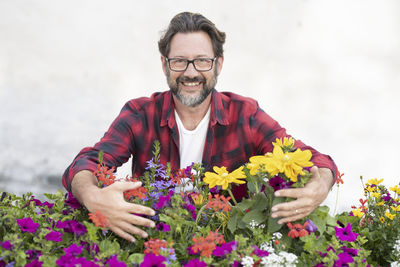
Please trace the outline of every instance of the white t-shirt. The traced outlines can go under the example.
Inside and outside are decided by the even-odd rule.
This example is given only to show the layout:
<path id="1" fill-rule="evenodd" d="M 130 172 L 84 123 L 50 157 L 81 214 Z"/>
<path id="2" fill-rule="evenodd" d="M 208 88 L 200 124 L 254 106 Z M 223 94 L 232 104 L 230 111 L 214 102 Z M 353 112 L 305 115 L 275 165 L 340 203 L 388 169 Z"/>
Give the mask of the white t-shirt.
<path id="1" fill-rule="evenodd" d="M 193 163 L 197 163 L 202 161 L 202 159 L 205 143 L 210 117 L 210 107 L 206 114 L 194 130 L 187 130 L 184 126 L 175 109 L 175 116 L 177 123 L 179 134 L 179 139 L 180 147 L 179 145 L 180 161 L 180 168 L 185 168 Z"/>

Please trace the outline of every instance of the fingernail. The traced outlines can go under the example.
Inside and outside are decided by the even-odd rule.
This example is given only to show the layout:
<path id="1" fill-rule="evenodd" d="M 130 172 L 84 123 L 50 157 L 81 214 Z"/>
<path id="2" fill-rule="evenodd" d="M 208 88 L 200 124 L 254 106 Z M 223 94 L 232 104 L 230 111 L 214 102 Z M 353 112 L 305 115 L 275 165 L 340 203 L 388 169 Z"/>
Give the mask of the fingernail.
<path id="1" fill-rule="evenodd" d="M 150 213 L 151 216 L 155 216 L 155 211 L 153 209 Z"/>
<path id="2" fill-rule="evenodd" d="M 271 216 L 272 218 L 276 218 L 278 216 L 276 214 L 272 214 Z"/>
<path id="3" fill-rule="evenodd" d="M 151 228 L 154 228 L 155 227 L 155 223 L 153 222 L 151 222 L 150 225 Z"/>
<path id="4" fill-rule="evenodd" d="M 143 239 L 144 238 L 147 238 L 149 236 L 147 235 L 149 234 L 146 233 L 142 234 Z"/>
<path id="5" fill-rule="evenodd" d="M 276 207 L 272 207 L 271 211 L 272 210 L 274 212 L 278 210 Z"/>
<path id="6" fill-rule="evenodd" d="M 275 196 L 279 197 L 280 196 L 280 192 L 278 190 L 276 193 L 275 191 Z"/>

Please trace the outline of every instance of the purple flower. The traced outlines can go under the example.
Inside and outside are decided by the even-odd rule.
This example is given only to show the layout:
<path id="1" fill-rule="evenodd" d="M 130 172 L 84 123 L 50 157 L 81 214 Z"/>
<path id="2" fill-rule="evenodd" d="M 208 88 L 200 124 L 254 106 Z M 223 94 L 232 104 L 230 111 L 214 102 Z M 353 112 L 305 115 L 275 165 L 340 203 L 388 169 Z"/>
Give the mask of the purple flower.
<path id="1" fill-rule="evenodd" d="M 7 250 L 11 250 L 13 247 L 13 245 L 9 242 L 11 241 L 7 240 L 3 242 L 0 242 L 0 244 L 3 248 L 3 249 Z"/>
<path id="2" fill-rule="evenodd" d="M 344 266 L 348 266 L 348 263 L 350 263 L 354 262 L 354 260 L 350 254 L 344 252 L 339 254 L 338 255 L 339 259 L 336 261 L 335 261 L 333 266 L 338 267 Z"/>
<path id="3" fill-rule="evenodd" d="M 340 241 L 344 241 L 353 242 L 357 239 L 358 235 L 358 234 L 353 232 L 352 229 L 352 227 L 350 223 L 349 222 L 345 228 L 340 228 L 335 226 L 336 234 L 336 235 Z"/>
<path id="4" fill-rule="evenodd" d="M 214 194 L 218 194 L 222 188 L 222 186 L 214 186 L 214 187 L 210 189 L 210 193 Z"/>
<path id="5" fill-rule="evenodd" d="M 71 192 L 68 192 L 68 196 L 66 200 L 65 199 L 65 203 L 71 207 L 73 209 L 77 209 L 81 208 L 81 206 L 79 202 L 74 196 Z"/>
<path id="6" fill-rule="evenodd" d="M 254 245 L 255 246 L 251 246 L 254 248 L 253 252 L 259 257 L 265 257 L 269 255 L 269 252 L 267 251 L 262 250 L 258 248 L 258 247 Z"/>
<path id="7" fill-rule="evenodd" d="M 306 220 L 308 223 L 306 227 L 306 230 L 309 232 L 316 232 L 318 229 L 316 225 L 314 224 L 312 220 L 308 219 Z"/>
<path id="8" fill-rule="evenodd" d="M 142 267 L 165 267 L 165 264 L 163 263 L 166 259 L 165 257 L 161 255 L 157 256 L 153 254 L 146 254 L 143 261 L 139 266 Z"/>
<path id="9" fill-rule="evenodd" d="M 344 246 L 341 247 L 341 248 L 343 252 L 347 253 L 353 256 L 357 256 L 358 254 L 358 249 L 352 248 L 348 248 Z"/>
<path id="10" fill-rule="evenodd" d="M 27 257 L 28 255 L 27 260 L 31 260 L 39 257 L 42 255 L 41 251 L 37 250 L 29 250 L 29 248 L 26 252 Z"/>
<path id="11" fill-rule="evenodd" d="M 234 250 L 236 250 L 237 245 L 237 241 L 232 241 L 228 243 L 221 244 L 221 246 L 217 246 L 214 250 L 212 254 L 214 256 L 220 257 L 224 257 L 228 254 L 232 252 Z"/>
<path id="12" fill-rule="evenodd" d="M 387 202 L 391 200 L 392 198 L 389 192 L 387 192 L 386 195 L 381 197 L 383 200 Z"/>
<path id="13" fill-rule="evenodd" d="M 162 222 L 158 223 L 160 224 L 157 224 L 156 228 L 158 231 L 167 232 L 171 231 L 171 229 L 170 225 L 166 224 Z"/>
<path id="14" fill-rule="evenodd" d="M 119 261 L 117 255 L 114 255 L 110 257 L 106 262 L 109 266 L 116 267 L 126 267 L 126 264 L 123 262 Z"/>
<path id="15" fill-rule="evenodd" d="M 58 228 L 64 229 L 64 231 L 69 233 L 73 233 L 78 237 L 83 235 L 86 234 L 87 230 L 85 226 L 81 223 L 78 222 L 74 220 L 67 220 L 65 221 L 58 221 L 56 225 L 57 229 Z"/>
<path id="16" fill-rule="evenodd" d="M 192 161 L 192 164 L 186 167 L 184 171 L 184 175 L 187 177 L 191 177 L 192 173 L 192 167 L 194 163 Z"/>
<path id="17" fill-rule="evenodd" d="M 25 265 L 25 267 L 41 267 L 43 263 L 41 262 L 36 258 L 37 259 L 35 259 L 31 262 Z"/>
<path id="18" fill-rule="evenodd" d="M 73 265 L 74 263 L 75 257 L 73 255 L 67 254 L 68 255 L 64 255 L 60 256 L 60 257 L 56 262 L 57 266 L 75 266 Z"/>
<path id="19" fill-rule="evenodd" d="M 34 222 L 31 218 L 24 218 L 22 219 L 17 219 L 17 223 L 20 227 L 20 230 L 23 232 L 27 232 L 34 233 L 37 229 L 39 226 L 39 224 Z"/>
<path id="20" fill-rule="evenodd" d="M 167 196 L 160 196 L 159 201 L 155 204 L 154 208 L 157 210 L 158 210 L 164 207 L 168 206 L 171 198 L 174 193 L 174 190 L 170 190 Z"/>
<path id="21" fill-rule="evenodd" d="M 200 259 L 191 259 L 188 263 L 183 266 L 186 267 L 207 267 L 207 264 L 203 261 L 198 260 Z"/>
<path id="22" fill-rule="evenodd" d="M 196 213 L 196 209 L 194 205 L 185 203 L 181 206 L 186 209 L 190 212 L 191 212 L 192 215 L 192 219 L 195 220 L 196 220 L 197 216 Z"/>
<path id="23" fill-rule="evenodd" d="M 67 248 L 64 248 L 63 251 L 64 251 L 66 255 L 77 256 L 81 254 L 83 249 L 83 246 L 77 246 L 75 243 L 71 245 Z"/>
<path id="24" fill-rule="evenodd" d="M 285 180 L 279 176 L 275 176 L 269 180 L 269 185 L 275 190 L 273 191 L 277 191 L 281 189 L 290 188 L 290 186 L 294 183 L 290 182 L 285 182 Z"/>
<path id="25" fill-rule="evenodd" d="M 63 234 L 59 232 L 55 231 L 52 231 L 48 233 L 45 237 L 45 239 L 50 241 L 61 242 L 62 240 L 62 238 Z"/>

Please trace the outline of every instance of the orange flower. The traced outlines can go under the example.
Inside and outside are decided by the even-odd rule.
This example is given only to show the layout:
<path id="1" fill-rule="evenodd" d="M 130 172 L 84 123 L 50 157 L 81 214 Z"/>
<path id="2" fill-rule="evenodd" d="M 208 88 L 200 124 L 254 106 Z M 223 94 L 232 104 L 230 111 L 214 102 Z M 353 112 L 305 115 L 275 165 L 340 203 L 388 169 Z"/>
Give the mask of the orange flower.
<path id="1" fill-rule="evenodd" d="M 97 166 L 97 170 L 96 170 L 92 173 L 97 177 L 98 181 L 103 183 L 103 184 L 107 186 L 112 184 L 114 183 L 116 178 L 114 175 L 115 167 L 112 167 L 110 170 L 107 166 L 99 164 Z"/>
<path id="2" fill-rule="evenodd" d="M 342 179 L 342 176 L 345 174 L 343 173 L 338 172 L 338 176 L 336 182 L 339 186 L 340 182 L 342 185 L 344 183 Z"/>
<path id="3" fill-rule="evenodd" d="M 289 231 L 288 236 L 292 238 L 302 237 L 305 236 L 309 235 L 309 233 L 306 229 L 308 222 L 307 221 L 303 224 L 305 225 L 297 224 L 292 225 L 290 222 L 286 225 L 292 230 Z"/>
<path id="4" fill-rule="evenodd" d="M 207 237 L 205 238 L 201 236 L 197 237 L 193 237 L 192 240 L 195 244 L 190 248 L 192 249 L 194 253 L 196 253 L 200 252 L 200 256 L 210 257 L 216 246 L 217 245 L 225 243 L 224 237 L 223 235 L 218 233 L 217 229 L 216 232 L 214 232 L 210 231 Z"/>
<path id="5" fill-rule="evenodd" d="M 188 176 L 185 172 L 186 169 L 184 168 L 180 169 L 179 169 L 175 175 L 171 175 L 170 177 L 173 183 L 177 185 L 180 185 L 182 183 L 181 180 L 183 178 L 190 178 L 192 181 L 192 182 L 194 181 L 194 177 L 192 173 L 190 176 L 191 177 L 186 177 Z"/>
<path id="6" fill-rule="evenodd" d="M 157 256 L 161 255 L 160 254 L 160 249 L 163 248 L 165 249 L 173 244 L 172 242 L 170 243 L 164 240 L 150 238 L 150 240 L 145 242 L 144 245 L 145 245 L 145 249 L 144 253 L 147 254 L 153 254 Z"/>
<path id="7" fill-rule="evenodd" d="M 141 187 L 134 189 L 125 191 L 124 194 L 125 199 L 129 200 L 135 197 L 141 199 L 147 198 L 146 197 L 147 189 L 141 186 Z M 131 182 L 139 182 L 139 180 L 127 177 L 125 180 Z"/>
<path id="8" fill-rule="evenodd" d="M 97 210 L 95 213 L 96 214 L 90 213 L 89 214 L 89 218 L 97 227 L 104 228 L 106 227 L 108 223 L 107 222 L 107 217 L 103 215 L 100 211 Z"/>
<path id="9" fill-rule="evenodd" d="M 211 193 L 208 197 L 209 202 L 207 203 L 206 208 L 213 208 L 215 212 L 216 211 L 219 211 L 224 210 L 222 211 L 228 212 L 231 208 L 230 204 L 228 203 L 231 198 L 231 197 L 224 198 L 226 197 L 224 196 L 219 196 L 219 194 L 214 195 L 214 199 L 213 200 Z"/>

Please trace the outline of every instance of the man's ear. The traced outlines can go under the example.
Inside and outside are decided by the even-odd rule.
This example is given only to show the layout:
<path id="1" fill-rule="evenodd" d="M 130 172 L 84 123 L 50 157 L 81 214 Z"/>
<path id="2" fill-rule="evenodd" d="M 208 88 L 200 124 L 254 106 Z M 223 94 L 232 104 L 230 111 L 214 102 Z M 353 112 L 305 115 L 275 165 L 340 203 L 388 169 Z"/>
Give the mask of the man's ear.
<path id="1" fill-rule="evenodd" d="M 219 75 L 222 70 L 222 69 L 224 58 L 223 56 L 219 57 L 217 59 L 217 75 Z"/>
<path id="2" fill-rule="evenodd" d="M 166 64 L 167 64 L 166 60 L 164 56 L 161 56 L 161 58 L 162 68 L 165 75 L 167 75 Z"/>

